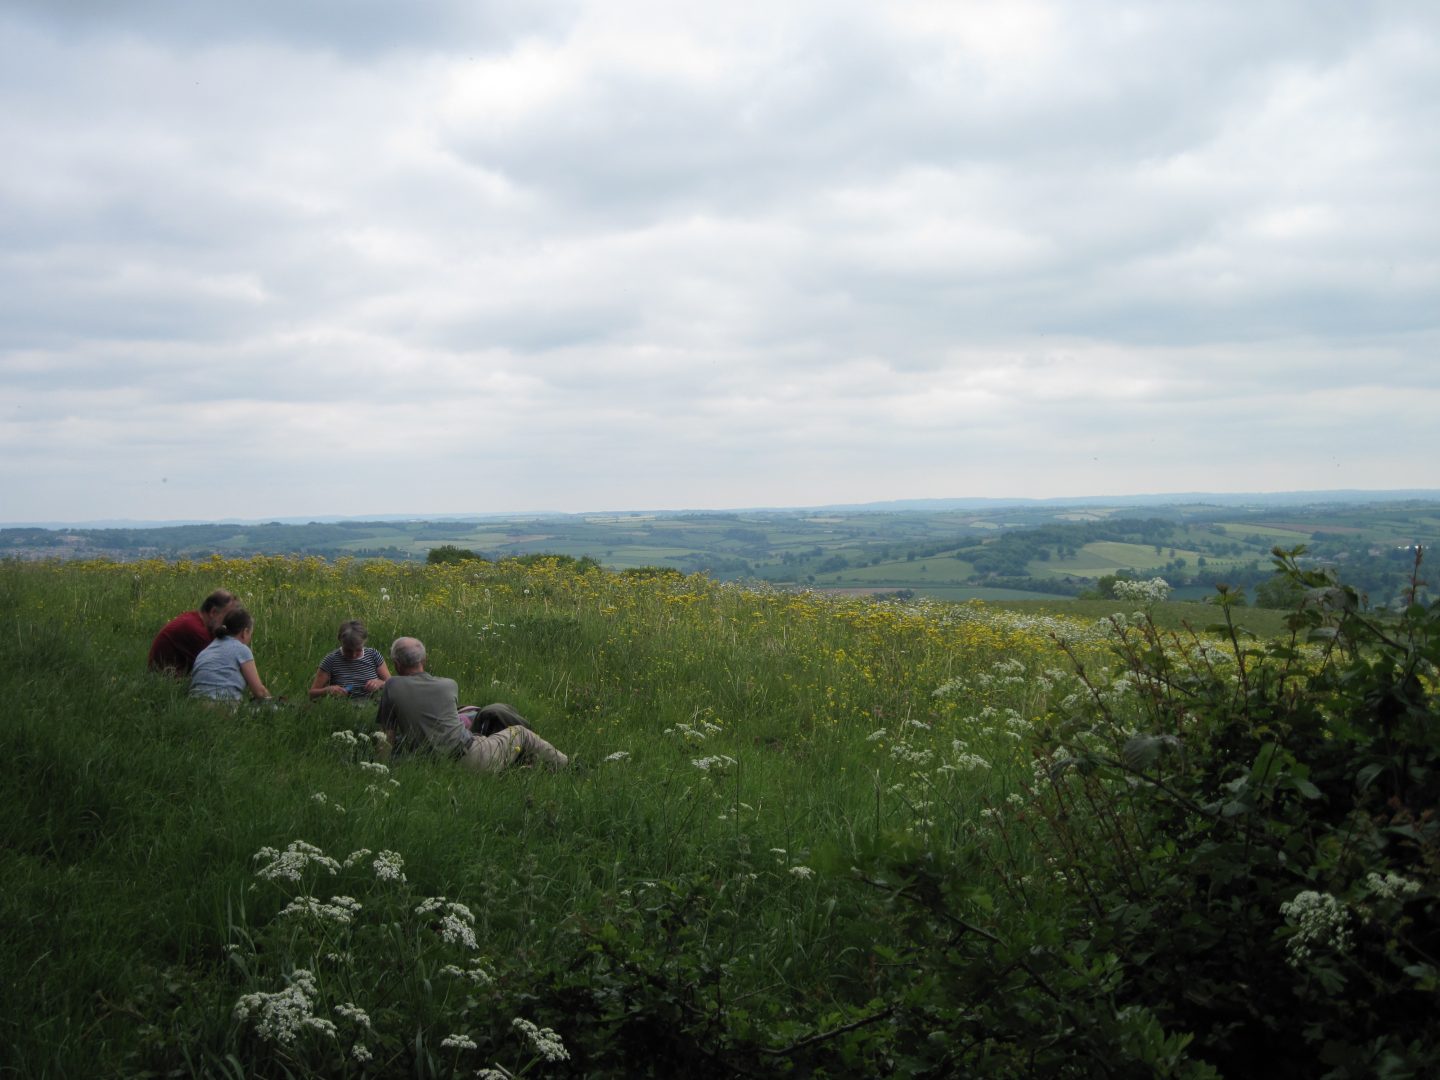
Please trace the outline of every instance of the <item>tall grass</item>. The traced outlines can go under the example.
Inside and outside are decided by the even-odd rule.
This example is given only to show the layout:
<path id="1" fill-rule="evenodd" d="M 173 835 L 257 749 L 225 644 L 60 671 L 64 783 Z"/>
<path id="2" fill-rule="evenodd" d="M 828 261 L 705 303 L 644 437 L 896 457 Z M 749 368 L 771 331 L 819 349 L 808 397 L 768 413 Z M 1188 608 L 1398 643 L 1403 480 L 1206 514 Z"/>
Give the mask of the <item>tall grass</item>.
<path id="1" fill-rule="evenodd" d="M 8 774 L 0 846 L 4 976 L 0 999 L 0 1073 L 30 1077 L 161 1073 L 446 1075 L 487 1065 L 607 1075 L 659 1074 L 682 1060 L 725 1073 L 700 1031 L 720 1041 L 854 1022 L 888 976 L 865 906 L 873 891 L 851 867 L 878 835 L 905 835 L 938 850 L 963 845 L 982 808 L 1002 803 L 1023 766 L 1011 728 L 1043 720 L 1065 693 L 1054 633 L 1097 656 L 1099 637 L 1086 622 L 972 606 L 879 604 L 719 585 L 705 579 L 571 573 L 557 566 L 403 564 L 220 558 L 185 564 L 0 564 L 0 757 Z M 401 633 L 425 640 L 432 672 L 458 679 L 465 703 L 511 702 L 578 765 L 563 774 L 523 769 L 481 778 L 431 759 L 367 768 L 371 711 L 304 698 L 318 662 L 347 618 L 364 619 L 382 652 Z M 159 625 L 219 585 L 234 590 L 256 617 L 255 655 L 262 678 L 286 706 L 230 711 L 187 700 L 182 684 L 143 671 L 147 644 Z M 281 992 L 295 968 L 315 969 L 334 1035 L 315 1027 L 291 1043 L 267 1037 L 237 1006 L 244 995 Z M 333 875 L 314 865 L 298 884 L 263 880 L 264 848 L 279 850 L 301 840 L 338 861 L 359 850 L 400 854 L 405 882 L 383 881 L 368 855 Z M 468 906 L 478 951 L 441 939 L 416 909 L 433 896 Z M 325 900 L 344 892 L 363 906 L 348 928 L 281 914 L 298 894 Z M 551 1028 L 569 1045 L 569 1060 L 548 1062 L 511 1022 L 517 1016 Z M 479 960 L 488 981 L 450 987 L 441 971 Z M 340 1003 L 369 1009 L 370 1028 L 334 1020 Z M 477 1049 L 443 1045 L 459 1033 Z"/>

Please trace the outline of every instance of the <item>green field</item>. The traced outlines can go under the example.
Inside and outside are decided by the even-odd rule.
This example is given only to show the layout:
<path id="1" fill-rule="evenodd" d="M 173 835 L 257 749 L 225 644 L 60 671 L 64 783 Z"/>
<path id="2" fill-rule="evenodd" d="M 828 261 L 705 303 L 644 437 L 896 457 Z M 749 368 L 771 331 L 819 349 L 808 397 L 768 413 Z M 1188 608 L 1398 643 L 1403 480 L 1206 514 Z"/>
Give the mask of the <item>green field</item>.
<path id="1" fill-rule="evenodd" d="M 10 812 L 0 819 L 0 1073 L 17 1076 L 492 1077 L 1166 1076 L 1196 1080 L 1246 1073 L 1251 1045 L 1276 1046 L 1307 1075 L 1321 1048 L 1418 1076 L 1440 1057 L 1432 1021 L 1437 994 L 1424 963 L 1439 887 L 1412 845 L 1361 844 L 1340 865 L 1307 760 L 1370 761 L 1360 722 L 1323 726 L 1369 693 L 1360 675 L 1324 682 L 1334 652 L 1288 639 L 1281 613 L 1239 608 L 1236 633 L 1205 634 L 1226 612 L 1211 605 L 1007 599 L 1002 603 L 893 602 L 719 583 L 699 575 L 626 576 L 550 562 L 425 564 L 267 557 L 166 562 L 0 562 L 0 685 L 10 706 L 0 724 Z M 463 701 L 510 701 L 576 763 L 561 774 L 521 767 L 485 777 L 435 758 L 385 759 L 374 749 L 372 709 L 299 703 L 339 621 L 363 618 L 378 646 L 405 632 L 426 640 L 431 671 L 457 679 Z M 142 670 L 153 630 L 219 584 L 233 588 L 256 617 L 256 666 L 282 706 L 229 709 L 188 700 L 183 683 Z M 1348 898 L 1355 992 L 1309 974 L 1335 957 L 1317 942 L 1311 968 L 1295 968 L 1281 902 L 1318 883 Z M 1317 722 L 1272 775 L 1263 741 Z M 1393 871 L 1425 891 L 1400 904 L 1364 885 Z M 1223 816 L 1195 801 L 1222 780 L 1231 803 Z M 1324 797 L 1343 809 L 1360 789 L 1348 778 Z M 1413 705 L 1433 732 L 1433 687 Z M 1226 889 L 1204 888 L 1222 866 L 1236 868 Z M 1417 815 L 1420 847 L 1440 839 Z"/>

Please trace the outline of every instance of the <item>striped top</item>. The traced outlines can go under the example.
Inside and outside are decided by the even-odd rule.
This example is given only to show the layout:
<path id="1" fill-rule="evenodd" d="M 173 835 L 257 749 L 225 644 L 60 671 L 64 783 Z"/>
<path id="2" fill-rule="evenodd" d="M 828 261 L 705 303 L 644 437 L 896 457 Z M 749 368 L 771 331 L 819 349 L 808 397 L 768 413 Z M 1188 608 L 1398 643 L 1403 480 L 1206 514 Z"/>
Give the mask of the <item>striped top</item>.
<path id="1" fill-rule="evenodd" d="M 382 656 L 375 648 L 366 646 L 355 660 L 346 658 L 342 649 L 337 649 L 328 654 L 320 663 L 320 670 L 329 673 L 331 684 L 344 687 L 352 698 L 368 696 L 364 685 L 369 679 L 379 678 L 379 668 L 383 662 Z"/>

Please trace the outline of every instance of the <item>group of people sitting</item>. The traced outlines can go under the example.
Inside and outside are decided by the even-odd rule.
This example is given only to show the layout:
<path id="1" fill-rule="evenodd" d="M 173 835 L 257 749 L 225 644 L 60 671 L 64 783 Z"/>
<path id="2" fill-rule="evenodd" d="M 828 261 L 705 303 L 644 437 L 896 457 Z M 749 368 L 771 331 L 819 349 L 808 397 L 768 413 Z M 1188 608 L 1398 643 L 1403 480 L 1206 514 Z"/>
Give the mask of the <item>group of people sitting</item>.
<path id="1" fill-rule="evenodd" d="M 310 700 L 333 697 L 362 701 L 378 697 L 377 722 L 396 754 L 420 749 L 458 759 L 476 771 L 495 772 L 516 763 L 537 762 L 558 769 L 568 764 L 568 757 L 534 733 L 527 720 L 507 704 L 460 707 L 457 682 L 425 671 L 426 647 L 415 637 L 400 637 L 392 644 L 393 677 L 381 652 L 365 644 L 369 633 L 359 620 L 350 620 L 339 626 L 339 646 L 322 659 L 308 692 Z M 184 613 L 163 626 L 151 644 L 148 661 L 150 669 L 189 679 L 189 696 L 216 701 L 241 701 L 247 690 L 254 700 L 273 700 L 258 673 L 251 645 L 254 633 L 254 619 L 228 590 L 216 590 L 194 611 Z"/>

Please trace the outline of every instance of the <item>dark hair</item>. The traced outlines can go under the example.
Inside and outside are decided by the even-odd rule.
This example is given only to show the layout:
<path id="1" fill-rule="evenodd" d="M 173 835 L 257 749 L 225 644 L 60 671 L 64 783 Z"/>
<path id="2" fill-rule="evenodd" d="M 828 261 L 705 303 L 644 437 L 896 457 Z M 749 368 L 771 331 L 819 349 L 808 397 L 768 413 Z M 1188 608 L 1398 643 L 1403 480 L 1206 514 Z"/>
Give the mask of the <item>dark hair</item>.
<path id="1" fill-rule="evenodd" d="M 253 617 L 243 608 L 237 607 L 228 612 L 220 626 L 215 629 L 214 638 L 223 638 L 237 635 L 253 626 Z"/>
<path id="2" fill-rule="evenodd" d="M 213 611 L 224 608 L 235 602 L 236 597 L 227 590 L 220 589 L 213 592 L 205 598 L 200 607 L 201 613 L 207 614 Z"/>
<path id="3" fill-rule="evenodd" d="M 368 632 L 363 622 L 356 620 L 350 620 L 340 625 L 338 639 L 343 646 L 354 648 L 362 647 L 368 637 Z"/>

